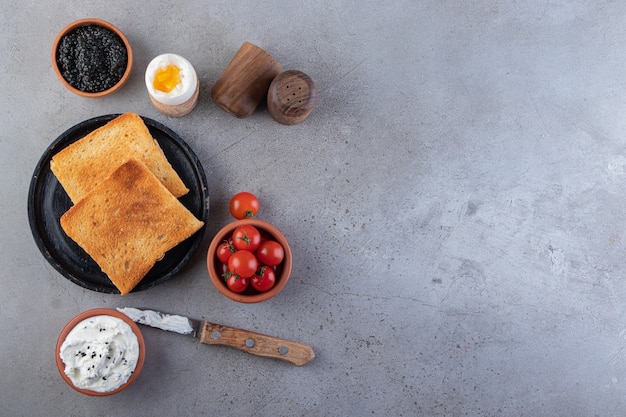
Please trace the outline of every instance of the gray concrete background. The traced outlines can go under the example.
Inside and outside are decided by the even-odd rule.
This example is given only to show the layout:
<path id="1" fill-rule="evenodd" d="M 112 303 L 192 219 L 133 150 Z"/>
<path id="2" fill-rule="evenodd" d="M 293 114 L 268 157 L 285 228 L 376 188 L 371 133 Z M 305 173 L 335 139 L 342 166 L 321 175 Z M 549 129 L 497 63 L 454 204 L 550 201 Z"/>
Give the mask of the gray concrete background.
<path id="1" fill-rule="evenodd" d="M 367 2 L 175 1 L 42 2 L 2 0 L 0 51 L 2 197 L 0 201 L 2 288 L 0 292 L 0 416 L 97 416 L 267 415 L 294 416 L 621 416 L 626 408 L 626 203 L 626 3 L 617 1 L 421 1 Z M 132 111 L 162 122 L 183 137 L 199 156 L 210 182 L 211 214 L 203 245 L 187 268 L 172 280 L 152 289 L 122 297 L 88 291 L 70 282 L 48 265 L 34 243 L 27 220 L 27 191 L 35 165 L 47 146 L 68 127 L 98 115 Z M 143 372 L 131 388 L 112 398 L 89 398 L 72 391 L 61 379 L 54 364 L 54 346 L 60 330 L 74 315 L 94 307 L 146 306 L 306 342 L 313 346 L 318 357 L 302 368 L 146 328 L 147 358 Z M 231 195 L 243 189 L 259 194 L 262 204 L 261 218 L 277 225 L 291 241 L 295 261 L 291 281 L 278 297 L 260 305 L 240 305 L 220 296 L 208 279 L 204 259 L 211 236 L 230 220 L 226 206 Z M 319 94 L 316 108 L 304 124 L 288 127 L 273 122 L 263 108 L 244 121 L 231 117 L 212 103 L 208 92 L 243 41 L 254 42 L 275 56 L 286 69 L 300 69 L 315 79 Z M 90 101 L 71 94 L 56 80 L 50 64 L 50 46 L 57 32 L 70 21 L 88 16 L 109 20 L 127 33 L 135 52 L 135 69 L 128 84 L 114 96 Z M 179 119 L 166 118 L 151 106 L 142 79 L 147 62 L 162 52 L 174 52 L 189 58 L 201 77 L 200 103 L 192 114 Z"/>

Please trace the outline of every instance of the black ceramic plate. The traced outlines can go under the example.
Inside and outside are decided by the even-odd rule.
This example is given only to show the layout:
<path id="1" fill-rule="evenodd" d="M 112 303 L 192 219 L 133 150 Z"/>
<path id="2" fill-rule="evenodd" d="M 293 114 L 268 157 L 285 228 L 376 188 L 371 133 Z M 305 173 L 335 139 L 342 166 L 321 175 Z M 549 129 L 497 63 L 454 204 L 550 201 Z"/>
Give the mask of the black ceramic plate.
<path id="1" fill-rule="evenodd" d="M 50 169 L 50 161 L 53 155 L 119 115 L 113 114 L 98 117 L 84 121 L 67 130 L 54 141 L 41 158 L 35 170 L 30 186 L 28 200 L 28 212 L 30 225 L 35 241 L 46 260 L 65 277 L 77 284 L 91 290 L 107 293 L 120 293 L 117 289 L 88 254 L 63 232 L 59 222 L 61 215 L 71 207 L 71 201 Z M 190 190 L 188 194 L 179 199 L 197 218 L 207 222 L 209 198 L 205 174 L 197 157 L 185 142 L 173 131 L 156 121 L 142 117 L 150 132 L 163 150 L 168 160 Z M 194 235 L 166 253 L 163 259 L 159 260 L 133 291 L 145 290 L 166 281 L 182 269 L 187 263 L 200 244 L 204 231 L 204 227 Z"/>

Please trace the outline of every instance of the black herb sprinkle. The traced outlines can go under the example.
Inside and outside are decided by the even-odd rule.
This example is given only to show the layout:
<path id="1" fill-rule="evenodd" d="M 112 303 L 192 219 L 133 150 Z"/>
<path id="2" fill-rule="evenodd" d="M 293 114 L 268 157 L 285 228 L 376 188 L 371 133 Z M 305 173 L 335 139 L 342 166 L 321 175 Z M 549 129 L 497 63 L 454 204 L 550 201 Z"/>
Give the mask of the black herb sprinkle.
<path id="1" fill-rule="evenodd" d="M 123 42 L 115 33 L 99 25 L 90 24 L 84 26 L 80 26 L 61 38 L 56 54 L 57 64 L 62 76 L 71 86 L 81 91 L 94 93 L 109 89 L 119 82 L 126 70 L 128 59 L 127 51 Z"/>

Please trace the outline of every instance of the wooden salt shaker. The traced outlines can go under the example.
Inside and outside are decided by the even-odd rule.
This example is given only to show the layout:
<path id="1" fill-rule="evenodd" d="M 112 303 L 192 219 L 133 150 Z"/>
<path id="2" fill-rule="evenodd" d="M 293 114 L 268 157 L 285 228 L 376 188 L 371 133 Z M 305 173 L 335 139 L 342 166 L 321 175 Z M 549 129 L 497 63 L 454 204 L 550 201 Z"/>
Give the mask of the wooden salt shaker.
<path id="1" fill-rule="evenodd" d="M 268 53 L 252 43 L 244 42 L 231 61 L 220 76 L 211 92 L 212 100 L 226 111 L 238 118 L 245 118 L 251 115 L 266 96 L 270 83 L 282 70 L 282 65 Z"/>
<path id="2" fill-rule="evenodd" d="M 267 98 L 267 109 L 271 117 L 276 121 L 282 124 L 289 125 L 297 124 L 305 120 L 310 113 L 314 105 L 316 97 L 316 88 L 314 83 L 310 77 L 302 72 L 294 70 L 289 70 L 279 74 L 272 82 L 269 88 Z"/>

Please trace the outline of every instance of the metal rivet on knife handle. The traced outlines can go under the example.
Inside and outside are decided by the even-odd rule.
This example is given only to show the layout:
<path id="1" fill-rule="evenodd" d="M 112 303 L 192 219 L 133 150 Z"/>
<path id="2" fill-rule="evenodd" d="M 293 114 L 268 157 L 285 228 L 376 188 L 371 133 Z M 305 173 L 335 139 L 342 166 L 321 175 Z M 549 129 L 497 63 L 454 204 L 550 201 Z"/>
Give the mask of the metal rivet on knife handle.
<path id="1" fill-rule="evenodd" d="M 212 334 L 213 339 L 219 339 L 221 337 L 221 333 L 218 331 L 214 331 Z"/>
<path id="2" fill-rule="evenodd" d="M 282 355 L 286 355 L 288 353 L 289 349 L 285 346 L 281 346 L 279 349 L 279 353 Z"/>
<path id="3" fill-rule="evenodd" d="M 245 343 L 248 348 L 251 348 L 255 346 L 255 342 L 254 340 L 249 338 L 250 339 L 247 339 Z"/>

